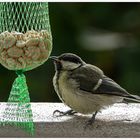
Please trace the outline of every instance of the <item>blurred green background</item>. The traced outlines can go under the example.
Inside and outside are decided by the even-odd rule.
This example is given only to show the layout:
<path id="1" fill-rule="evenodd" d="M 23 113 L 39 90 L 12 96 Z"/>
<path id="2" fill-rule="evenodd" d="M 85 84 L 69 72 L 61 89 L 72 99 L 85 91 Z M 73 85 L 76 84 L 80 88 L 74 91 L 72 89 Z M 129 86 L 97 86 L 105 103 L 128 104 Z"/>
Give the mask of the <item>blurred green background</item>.
<path id="1" fill-rule="evenodd" d="M 95 65 L 101 68 L 105 73 L 105 74 L 113 79 L 129 92 L 133 94 L 140 94 L 140 86 L 139 82 L 140 76 L 140 3 L 87 3 L 58 3 L 49 3 L 50 19 L 51 26 L 52 30 L 53 40 L 53 48 L 52 55 L 59 55 L 66 52 L 71 52 L 76 54 L 80 56 L 83 60 L 87 62 Z M 29 71 L 25 73 L 27 80 L 28 85 L 31 99 L 32 102 L 56 102 L 60 101 L 57 96 L 53 88 L 52 80 L 54 73 L 54 67 L 52 62 L 49 59 L 45 64 L 33 70 Z M 12 84 L 16 76 L 15 72 L 7 70 L 7 69 L 0 65 L 0 101 L 7 101 Z"/>

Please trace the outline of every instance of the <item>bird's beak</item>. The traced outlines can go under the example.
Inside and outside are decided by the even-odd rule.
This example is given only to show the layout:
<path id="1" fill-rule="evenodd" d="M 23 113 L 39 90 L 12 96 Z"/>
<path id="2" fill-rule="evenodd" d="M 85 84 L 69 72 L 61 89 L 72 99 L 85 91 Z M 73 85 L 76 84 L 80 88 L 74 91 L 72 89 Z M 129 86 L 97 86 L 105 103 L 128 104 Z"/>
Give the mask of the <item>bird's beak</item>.
<path id="1" fill-rule="evenodd" d="M 60 61 L 57 56 L 50 56 L 49 58 L 53 60 L 54 61 L 59 62 Z"/>

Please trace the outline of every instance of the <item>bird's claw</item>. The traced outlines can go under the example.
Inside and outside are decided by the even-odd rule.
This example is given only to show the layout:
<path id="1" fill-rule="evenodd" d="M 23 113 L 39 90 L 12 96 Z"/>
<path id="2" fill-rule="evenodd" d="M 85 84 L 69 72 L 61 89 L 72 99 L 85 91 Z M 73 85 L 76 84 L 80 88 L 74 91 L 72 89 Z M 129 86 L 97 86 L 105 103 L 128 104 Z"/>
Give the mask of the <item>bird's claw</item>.
<path id="1" fill-rule="evenodd" d="M 95 117 L 97 113 L 97 112 L 96 110 L 95 114 L 92 115 L 91 119 L 88 120 L 85 125 L 84 128 L 85 129 L 90 126 L 95 122 Z"/>
<path id="2" fill-rule="evenodd" d="M 71 115 L 75 115 L 73 114 L 78 113 L 72 110 L 69 110 L 65 112 L 59 110 L 55 110 L 53 113 L 53 116 L 58 116 L 56 117 L 60 116 Z M 60 113 L 58 115 L 54 115 L 57 113 Z"/>
<path id="3" fill-rule="evenodd" d="M 84 125 L 84 129 L 86 129 L 90 126 L 93 126 L 91 125 L 95 122 L 91 119 L 85 122 L 87 123 Z"/>
<path id="4" fill-rule="evenodd" d="M 53 116 L 61 116 L 65 113 L 64 112 L 57 110 L 56 109 L 53 113 Z M 58 115 L 55 114 L 58 113 Z"/>

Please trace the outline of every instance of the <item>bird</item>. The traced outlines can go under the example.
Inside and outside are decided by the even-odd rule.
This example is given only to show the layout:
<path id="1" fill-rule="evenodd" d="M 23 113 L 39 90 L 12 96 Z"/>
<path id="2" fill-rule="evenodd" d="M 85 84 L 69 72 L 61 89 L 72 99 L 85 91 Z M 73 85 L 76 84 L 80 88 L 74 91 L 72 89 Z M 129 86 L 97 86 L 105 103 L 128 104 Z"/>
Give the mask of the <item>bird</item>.
<path id="1" fill-rule="evenodd" d="M 97 113 L 106 108 L 116 103 L 125 101 L 126 99 L 138 102 L 140 102 L 140 97 L 136 95 L 133 95 L 129 93 L 123 88 L 113 80 L 104 74 L 104 72 L 99 68 L 98 67 L 91 64 L 88 64 L 81 59 L 78 55 L 71 53 L 64 53 L 58 56 L 50 56 L 50 59 L 52 59 L 54 63 L 55 69 L 55 74 L 53 78 L 53 83 L 54 89 L 61 101 L 65 104 L 71 108 L 71 109 L 65 112 L 60 111 L 55 109 L 54 113 L 58 112 L 62 115 L 72 115 L 76 113 L 87 114 L 92 114 L 92 117 L 87 121 L 87 125 L 90 125 L 94 123 Z"/>

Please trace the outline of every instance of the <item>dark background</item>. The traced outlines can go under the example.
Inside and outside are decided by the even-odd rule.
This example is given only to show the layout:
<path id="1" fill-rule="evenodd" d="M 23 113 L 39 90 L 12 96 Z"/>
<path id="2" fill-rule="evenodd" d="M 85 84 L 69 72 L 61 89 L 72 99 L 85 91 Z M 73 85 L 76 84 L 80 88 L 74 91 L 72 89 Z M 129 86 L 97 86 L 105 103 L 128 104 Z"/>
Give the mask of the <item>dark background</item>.
<path id="1" fill-rule="evenodd" d="M 140 85 L 139 81 L 140 77 L 140 3 L 75 3 L 58 3 L 49 3 L 50 19 L 51 26 L 52 30 L 53 40 L 53 48 L 52 55 L 59 55 L 66 52 L 71 52 L 76 54 L 80 56 L 83 60 L 87 62 L 95 65 L 101 68 L 105 73 L 105 74 L 113 79 L 128 91 L 133 94 L 140 94 Z M 57 96 L 53 88 L 52 80 L 54 73 L 54 69 L 53 64 L 49 59 L 45 64 L 37 68 L 32 70 L 25 73 L 27 80 L 28 85 L 31 99 L 32 102 L 55 102 L 60 101 Z M 0 101 L 7 101 L 10 91 L 13 82 L 16 77 L 15 72 L 7 70 L 7 69 L 0 65 Z"/>

